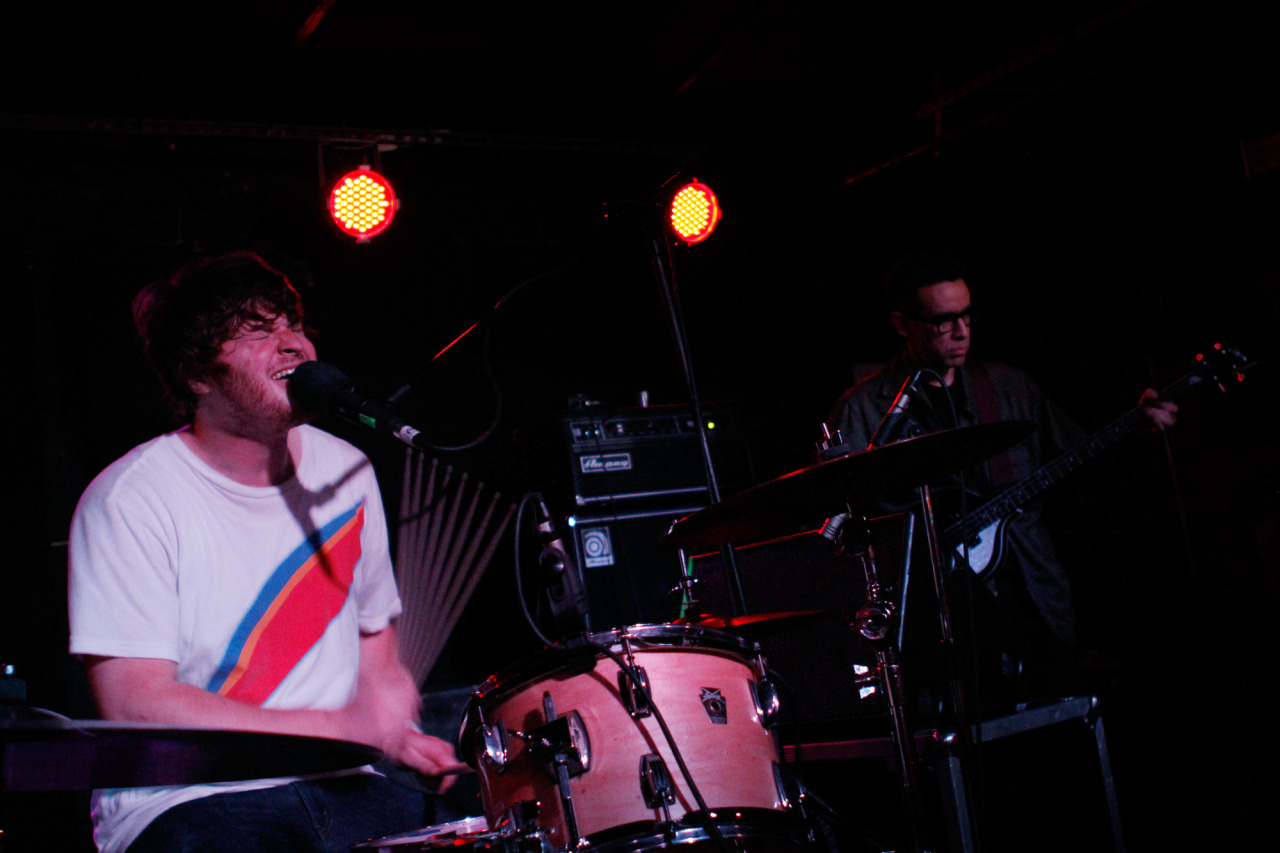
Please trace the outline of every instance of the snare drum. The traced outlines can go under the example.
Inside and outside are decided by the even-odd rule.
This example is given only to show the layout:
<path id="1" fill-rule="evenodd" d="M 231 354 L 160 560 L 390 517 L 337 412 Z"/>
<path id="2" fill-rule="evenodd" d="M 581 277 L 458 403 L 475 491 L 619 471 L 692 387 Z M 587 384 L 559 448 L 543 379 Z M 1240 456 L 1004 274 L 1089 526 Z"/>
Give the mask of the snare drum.
<path id="1" fill-rule="evenodd" d="M 641 673 L 699 792 L 724 835 L 794 838 L 796 822 L 782 779 L 777 743 L 769 724 L 777 706 L 756 647 L 733 635 L 693 625 L 639 625 L 590 636 L 591 646 L 575 652 L 548 652 L 505 674 L 490 677 L 467 707 L 460 740 L 464 757 L 478 770 L 486 817 L 494 827 L 524 818 L 545 829 L 553 847 L 567 849 L 580 840 L 592 845 L 624 845 L 628 851 L 705 840 L 700 809 L 657 722 L 616 661 L 593 646 L 605 648 Z M 557 750 L 564 761 L 563 772 L 554 763 Z M 568 778 L 568 791 L 561 790 L 561 773 Z"/>
<path id="2" fill-rule="evenodd" d="M 498 850 L 503 852 L 520 850 L 518 846 L 508 844 L 509 838 L 498 833 L 489 831 L 488 821 L 483 817 L 469 817 L 458 821 L 426 827 L 362 842 L 352 846 L 352 852 L 371 851 L 375 853 L 413 853 L 451 848 L 465 848 L 476 851 Z"/>

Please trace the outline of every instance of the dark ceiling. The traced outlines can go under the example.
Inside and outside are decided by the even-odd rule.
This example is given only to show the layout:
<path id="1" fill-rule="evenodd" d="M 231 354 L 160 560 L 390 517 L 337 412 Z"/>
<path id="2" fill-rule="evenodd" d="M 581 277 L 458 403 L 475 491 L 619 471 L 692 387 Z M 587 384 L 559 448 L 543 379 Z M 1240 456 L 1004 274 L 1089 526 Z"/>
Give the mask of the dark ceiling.
<path id="1" fill-rule="evenodd" d="M 626 400 L 643 385 L 683 395 L 652 284 L 641 219 L 669 180 L 697 176 L 715 185 L 726 212 L 718 237 L 677 257 L 681 278 L 696 284 L 684 304 L 708 395 L 785 401 L 792 422 L 765 430 L 779 456 L 769 473 L 794 465 L 852 363 L 882 359 L 889 342 L 874 294 L 887 266 L 906 248 L 931 242 L 960 248 L 995 319 L 982 343 L 995 355 L 1025 364 L 1077 405 L 1095 405 L 1075 375 L 1108 370 L 1104 355 L 1079 350 L 1065 361 L 1048 339 L 1071 332 L 1055 320 L 1063 302 L 1089 307 L 1089 334 L 1118 341 L 1124 394 L 1139 373 L 1219 333 L 1267 339 L 1261 307 L 1275 287 L 1277 77 L 1266 30 L 1242 2 L 1198 9 L 1170 2 L 937 3 L 722 2 L 619 4 L 441 4 L 408 0 L 228 2 L 155 6 L 24 4 L 7 12 L 7 31 L 24 49 L 4 52 L 0 144 L 11 161 L 10 190 L 32 200 L 22 211 L 7 205 L 9 257 L 42 300 L 72 294 L 87 365 L 135 364 L 124 306 L 138 284 L 199 252 L 247 245 L 285 259 L 317 284 L 313 303 L 332 331 L 325 348 L 382 395 L 419 381 L 411 371 L 523 280 L 548 277 L 510 308 L 496 338 L 513 362 L 509 386 L 540 389 L 544 410 L 578 391 Z M 369 246 L 353 247 L 327 223 L 321 202 L 329 181 L 363 161 L 383 167 L 403 201 L 395 226 Z M 102 382 L 61 375 L 46 387 Z"/>
<path id="2" fill-rule="evenodd" d="M 6 29 L 28 49 L 5 56 L 6 113 L 429 130 L 696 144 L 717 141 L 840 150 L 849 173 L 929 141 L 935 130 L 932 107 L 941 105 L 941 132 L 999 134 L 991 125 L 1036 107 L 1058 125 L 1091 120 L 1099 109 L 1137 116 L 1157 105 L 1198 109 L 1210 98 L 1224 111 L 1216 119 L 1248 125 L 1270 101 L 1260 72 L 1271 69 L 1256 21 L 1229 4 L 1214 4 L 1212 11 L 1166 2 L 941 3 L 729 2 L 614 4 L 563 4 L 561 8 L 511 3 L 438 4 L 408 0 L 232 1 L 213 4 L 153 4 L 145 13 L 120 4 L 27 4 L 9 13 Z"/>

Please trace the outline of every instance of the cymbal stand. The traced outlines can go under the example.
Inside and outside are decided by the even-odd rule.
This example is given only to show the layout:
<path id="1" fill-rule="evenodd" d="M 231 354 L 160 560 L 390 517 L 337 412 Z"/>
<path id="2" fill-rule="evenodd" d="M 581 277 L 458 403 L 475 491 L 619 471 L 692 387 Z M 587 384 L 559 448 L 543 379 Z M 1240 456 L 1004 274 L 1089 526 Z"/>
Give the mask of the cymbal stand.
<path id="1" fill-rule="evenodd" d="M 952 624 L 946 580 L 947 566 L 943 559 L 929 488 L 925 485 L 918 489 L 937 603 L 944 657 L 954 718 L 955 742 L 954 751 L 959 761 L 961 780 L 968 801 L 973 802 L 973 791 L 969 771 L 974 750 L 972 722 L 964 688 L 964 676 L 960 658 L 959 647 Z M 969 826 L 958 827 L 965 837 L 964 850 L 978 850 L 971 821 Z"/>
<path id="2" fill-rule="evenodd" d="M 877 660 L 875 672 L 859 676 L 856 681 L 860 688 L 872 687 L 879 680 L 887 698 L 899 766 L 902 799 L 912 852 L 922 853 L 922 805 L 915 737 L 906 715 L 906 691 L 899 656 L 897 622 L 900 616 L 898 607 L 887 594 L 878 572 L 866 516 L 852 511 L 826 520 L 820 534 L 837 544 L 838 552 L 853 555 L 861 563 L 865 577 L 866 599 L 857 612 L 852 626 L 875 650 Z"/>

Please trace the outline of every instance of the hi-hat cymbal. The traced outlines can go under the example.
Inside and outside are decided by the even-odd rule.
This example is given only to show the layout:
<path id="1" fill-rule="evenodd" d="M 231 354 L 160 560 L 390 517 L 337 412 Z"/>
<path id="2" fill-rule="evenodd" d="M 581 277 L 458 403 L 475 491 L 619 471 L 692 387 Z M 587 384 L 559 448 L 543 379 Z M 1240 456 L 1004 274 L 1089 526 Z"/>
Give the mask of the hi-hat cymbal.
<path id="1" fill-rule="evenodd" d="M 1008 421 L 963 427 L 931 433 L 810 465 L 725 499 L 675 522 L 663 541 L 683 548 L 710 549 L 726 543 L 745 543 L 793 533 L 804 526 L 812 526 L 829 516 L 844 512 L 847 504 L 872 508 L 891 489 L 909 489 L 937 481 L 1006 449 L 1032 433 L 1034 425 L 1025 421 Z"/>
<path id="2" fill-rule="evenodd" d="M 3 774 L 0 790 L 42 791 L 185 784 L 313 774 L 357 767 L 380 760 L 382 753 L 372 746 L 345 741 L 303 736 L 198 728 L 177 728 L 152 724 L 50 719 L 0 719 L 0 770 Z"/>

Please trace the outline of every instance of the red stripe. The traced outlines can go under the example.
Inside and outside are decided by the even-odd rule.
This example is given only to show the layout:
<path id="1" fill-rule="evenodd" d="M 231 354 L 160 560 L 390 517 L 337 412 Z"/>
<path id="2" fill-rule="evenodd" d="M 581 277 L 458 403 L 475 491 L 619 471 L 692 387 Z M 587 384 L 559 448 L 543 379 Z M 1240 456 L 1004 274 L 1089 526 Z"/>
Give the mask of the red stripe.
<path id="1" fill-rule="evenodd" d="M 262 704 L 318 641 L 345 603 L 361 553 L 360 535 L 363 524 L 363 506 L 352 520 L 327 541 L 316 554 L 301 567 L 268 611 L 246 646 L 245 653 L 219 694 L 251 704 Z"/>

